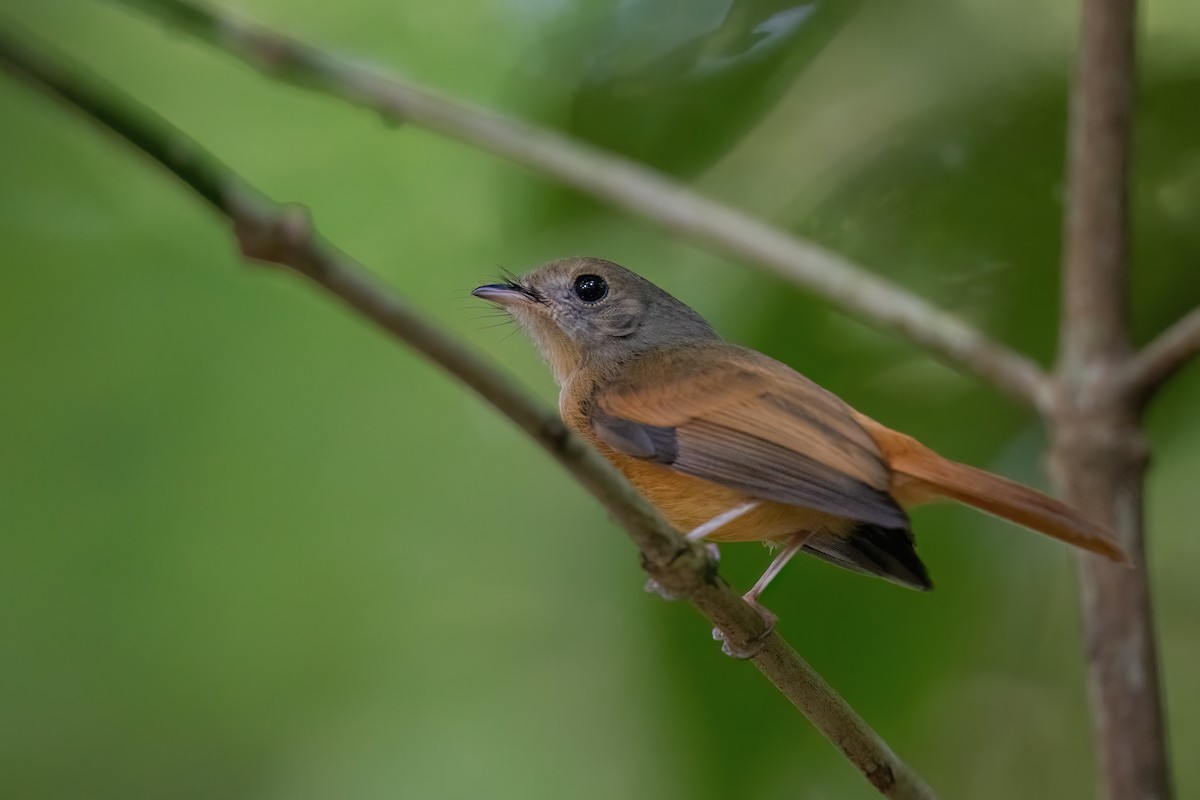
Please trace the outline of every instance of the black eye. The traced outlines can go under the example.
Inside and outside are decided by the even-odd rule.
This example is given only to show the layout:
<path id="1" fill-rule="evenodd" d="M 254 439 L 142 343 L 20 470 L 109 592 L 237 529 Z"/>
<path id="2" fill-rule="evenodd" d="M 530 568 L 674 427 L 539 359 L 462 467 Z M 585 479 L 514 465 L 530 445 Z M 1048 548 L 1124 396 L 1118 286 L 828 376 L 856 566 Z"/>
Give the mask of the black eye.
<path id="1" fill-rule="evenodd" d="M 575 293 L 583 302 L 594 303 L 604 298 L 608 292 L 608 285 L 601 276 L 586 274 L 577 277 L 574 282 L 573 287 Z"/>

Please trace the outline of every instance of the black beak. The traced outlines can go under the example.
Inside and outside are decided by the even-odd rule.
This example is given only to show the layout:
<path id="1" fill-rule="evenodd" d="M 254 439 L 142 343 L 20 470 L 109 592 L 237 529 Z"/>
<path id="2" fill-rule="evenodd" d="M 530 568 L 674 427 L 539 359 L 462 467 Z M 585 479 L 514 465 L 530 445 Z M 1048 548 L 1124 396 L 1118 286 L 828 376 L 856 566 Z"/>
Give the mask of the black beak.
<path id="1" fill-rule="evenodd" d="M 528 291 L 515 284 L 491 284 L 478 287 L 471 292 L 472 295 L 495 303 L 502 306 L 507 306 L 519 302 L 528 302 L 533 299 Z"/>

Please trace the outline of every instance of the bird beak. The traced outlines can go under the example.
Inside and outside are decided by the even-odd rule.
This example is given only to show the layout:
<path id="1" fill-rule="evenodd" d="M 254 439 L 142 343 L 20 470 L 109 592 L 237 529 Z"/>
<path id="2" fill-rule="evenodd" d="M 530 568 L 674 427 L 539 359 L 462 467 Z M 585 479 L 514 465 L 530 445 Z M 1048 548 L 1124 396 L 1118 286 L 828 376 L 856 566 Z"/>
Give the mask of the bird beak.
<path id="1" fill-rule="evenodd" d="M 530 297 L 518 287 L 510 284 L 492 284 L 478 287 L 471 292 L 472 295 L 506 307 L 522 302 L 528 302 Z"/>

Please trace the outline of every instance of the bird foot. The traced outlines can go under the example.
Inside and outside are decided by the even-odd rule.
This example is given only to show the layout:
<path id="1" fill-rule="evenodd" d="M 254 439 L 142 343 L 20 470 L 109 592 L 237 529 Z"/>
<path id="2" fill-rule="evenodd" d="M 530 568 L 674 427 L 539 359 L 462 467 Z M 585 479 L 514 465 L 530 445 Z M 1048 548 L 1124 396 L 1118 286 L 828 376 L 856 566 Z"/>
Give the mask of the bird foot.
<path id="1" fill-rule="evenodd" d="M 652 578 L 648 578 L 643 588 L 648 593 L 654 593 L 669 601 L 675 601 L 681 598 L 680 596 L 666 589 L 658 582 Z M 714 564 L 719 564 L 720 560 L 720 554 L 718 546 L 714 543 L 705 543 L 704 547 Z"/>
<path id="2" fill-rule="evenodd" d="M 764 624 L 764 629 L 740 647 L 733 645 L 719 628 L 714 628 L 712 632 L 713 639 L 722 642 L 722 652 L 726 655 L 739 660 L 746 660 L 752 658 L 760 652 L 766 640 L 774 630 L 779 618 L 772 612 L 757 602 L 757 598 L 747 595 L 744 599 L 758 612 Z"/>
<path id="3" fill-rule="evenodd" d="M 653 578 L 648 578 L 643 587 L 645 592 L 657 594 L 664 599 L 668 601 L 675 601 L 681 598 L 680 596 L 668 590 Z"/>

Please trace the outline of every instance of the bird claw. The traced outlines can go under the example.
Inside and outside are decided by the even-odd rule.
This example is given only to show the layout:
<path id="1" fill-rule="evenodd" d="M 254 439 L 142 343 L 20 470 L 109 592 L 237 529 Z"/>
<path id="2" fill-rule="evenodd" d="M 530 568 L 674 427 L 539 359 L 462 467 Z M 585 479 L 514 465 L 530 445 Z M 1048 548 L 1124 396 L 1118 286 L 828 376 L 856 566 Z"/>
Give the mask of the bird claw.
<path id="1" fill-rule="evenodd" d="M 643 588 L 645 592 L 657 594 L 664 599 L 668 601 L 677 601 L 681 596 L 668 590 L 653 578 L 648 578 Z"/>
<path id="2" fill-rule="evenodd" d="M 746 597 L 747 602 L 751 604 L 759 614 L 764 624 L 764 630 L 754 636 L 746 642 L 744 647 L 734 646 L 719 628 L 714 628 L 712 634 L 714 641 L 722 641 L 722 651 L 725 655 L 740 660 L 747 660 L 757 655 L 761 650 L 766 640 L 773 632 L 778 621 L 778 617 L 772 612 L 759 604 L 754 598 Z"/>
<path id="3" fill-rule="evenodd" d="M 658 582 L 653 578 L 647 578 L 643 588 L 645 592 L 656 594 L 668 601 L 675 601 L 680 599 L 681 595 L 676 594 L 666 589 Z M 704 547 L 713 564 L 719 564 L 720 560 L 720 554 L 718 546 L 715 543 L 705 542 Z"/>

